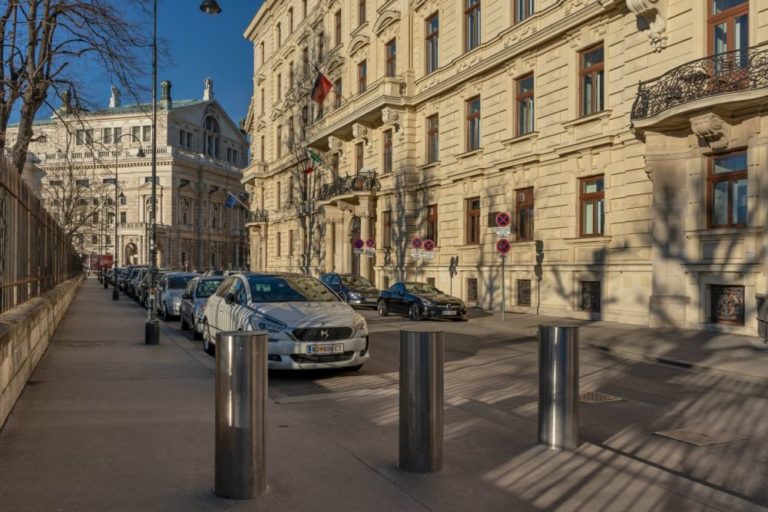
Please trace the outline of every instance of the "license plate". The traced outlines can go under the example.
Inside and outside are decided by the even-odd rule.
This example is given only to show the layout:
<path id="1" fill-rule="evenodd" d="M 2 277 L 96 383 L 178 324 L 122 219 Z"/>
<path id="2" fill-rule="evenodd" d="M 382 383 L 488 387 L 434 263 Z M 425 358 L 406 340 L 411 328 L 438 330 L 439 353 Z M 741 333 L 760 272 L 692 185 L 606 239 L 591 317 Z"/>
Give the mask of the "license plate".
<path id="1" fill-rule="evenodd" d="M 455 316 L 459 313 L 457 311 L 451 310 L 447 310 L 442 312 L 442 314 L 445 316 Z"/>
<path id="2" fill-rule="evenodd" d="M 327 354 L 344 353 L 344 344 L 324 344 L 322 345 L 307 345 L 307 354 Z"/>

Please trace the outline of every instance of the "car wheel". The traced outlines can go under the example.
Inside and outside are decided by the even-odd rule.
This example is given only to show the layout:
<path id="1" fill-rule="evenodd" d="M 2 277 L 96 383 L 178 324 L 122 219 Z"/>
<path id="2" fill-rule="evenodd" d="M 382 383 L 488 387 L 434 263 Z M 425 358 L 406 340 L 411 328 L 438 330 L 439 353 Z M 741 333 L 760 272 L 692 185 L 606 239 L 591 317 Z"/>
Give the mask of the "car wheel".
<path id="1" fill-rule="evenodd" d="M 204 325 L 204 329 L 203 340 L 202 342 L 204 351 L 211 356 L 215 356 L 215 345 L 210 342 L 211 336 L 210 327 L 207 323 Z"/>
<path id="2" fill-rule="evenodd" d="M 385 301 L 381 299 L 378 303 L 377 309 L 380 316 L 388 316 L 388 309 Z"/>
<path id="3" fill-rule="evenodd" d="M 180 329 L 183 331 L 189 330 L 189 324 L 188 324 L 182 314 L 180 317 Z"/>
<path id="4" fill-rule="evenodd" d="M 421 320 L 421 311 L 418 305 L 418 304 L 415 303 L 410 306 L 409 311 L 409 318 L 413 321 L 417 321 Z"/>

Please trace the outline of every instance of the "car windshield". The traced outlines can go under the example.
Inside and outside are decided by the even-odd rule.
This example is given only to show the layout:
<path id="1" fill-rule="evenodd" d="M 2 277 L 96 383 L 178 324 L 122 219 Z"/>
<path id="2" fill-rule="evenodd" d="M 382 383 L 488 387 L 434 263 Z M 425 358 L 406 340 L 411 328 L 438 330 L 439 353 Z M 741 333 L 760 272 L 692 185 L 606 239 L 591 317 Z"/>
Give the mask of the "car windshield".
<path id="1" fill-rule="evenodd" d="M 435 287 L 429 284 L 425 283 L 405 283 L 406 289 L 409 293 L 424 294 L 436 294 L 441 293 Z"/>
<path id="2" fill-rule="evenodd" d="M 316 278 L 302 276 L 290 277 L 266 276 L 255 276 L 247 278 L 252 291 L 253 302 L 335 302 L 339 301 L 338 297 Z"/>
<path id="3" fill-rule="evenodd" d="M 342 281 L 345 286 L 351 286 L 372 287 L 372 284 L 364 277 L 357 275 L 345 275 L 340 277 Z"/>
<path id="4" fill-rule="evenodd" d="M 214 294 L 223 280 L 206 280 L 204 281 L 200 281 L 197 286 L 196 293 L 197 298 L 207 298 Z"/>
<path id="5" fill-rule="evenodd" d="M 172 276 L 168 278 L 168 289 L 181 289 L 185 288 L 187 284 L 194 276 Z"/>

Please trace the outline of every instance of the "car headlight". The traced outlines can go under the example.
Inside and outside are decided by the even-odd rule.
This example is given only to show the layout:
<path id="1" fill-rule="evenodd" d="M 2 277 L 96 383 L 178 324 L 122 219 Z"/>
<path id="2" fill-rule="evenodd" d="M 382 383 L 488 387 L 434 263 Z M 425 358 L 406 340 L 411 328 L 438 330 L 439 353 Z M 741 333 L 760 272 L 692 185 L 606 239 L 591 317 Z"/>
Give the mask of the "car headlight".
<path id="1" fill-rule="evenodd" d="M 180 305 L 181 303 L 181 298 L 179 297 L 174 297 L 172 300 L 173 304 L 176 305 Z"/>
<path id="2" fill-rule="evenodd" d="M 252 319 L 250 322 L 252 330 L 262 330 L 266 331 L 270 333 L 277 333 L 282 331 L 288 326 L 281 322 L 264 318 L 259 318 L 257 319 Z"/>
<path id="3" fill-rule="evenodd" d="M 433 304 L 431 301 L 422 298 L 421 300 L 421 304 L 426 307 L 430 307 L 434 305 Z"/>
<path id="4" fill-rule="evenodd" d="M 367 324 L 364 318 L 363 317 L 358 315 L 357 319 L 353 325 L 355 332 L 359 333 L 362 335 L 367 334 Z"/>
<path id="5" fill-rule="evenodd" d="M 358 300 L 362 297 L 361 296 L 359 293 L 355 292 L 349 292 L 348 297 L 349 295 L 349 298 L 354 300 Z"/>

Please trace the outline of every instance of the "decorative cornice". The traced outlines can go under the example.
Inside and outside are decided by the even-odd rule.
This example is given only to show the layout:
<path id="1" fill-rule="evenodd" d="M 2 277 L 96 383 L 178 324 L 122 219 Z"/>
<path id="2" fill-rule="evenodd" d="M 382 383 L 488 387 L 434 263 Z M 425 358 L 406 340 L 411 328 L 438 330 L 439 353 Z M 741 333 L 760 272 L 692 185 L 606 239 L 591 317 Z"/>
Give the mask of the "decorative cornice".
<path id="1" fill-rule="evenodd" d="M 350 41 L 349 49 L 348 53 L 350 57 L 352 56 L 360 50 L 368 45 L 370 41 L 368 36 L 363 35 L 359 35 L 355 37 Z"/>
<path id="2" fill-rule="evenodd" d="M 388 10 L 381 13 L 381 14 L 375 23 L 373 29 L 374 33 L 379 37 L 383 31 L 391 25 L 400 21 L 401 15 L 399 11 Z"/>
<path id="3" fill-rule="evenodd" d="M 665 18 L 666 14 L 666 4 L 667 0 L 626 0 L 627 7 L 637 16 L 645 21 L 648 25 L 647 36 L 649 37 L 651 46 L 654 51 L 660 52 L 666 47 L 667 41 Z"/>

